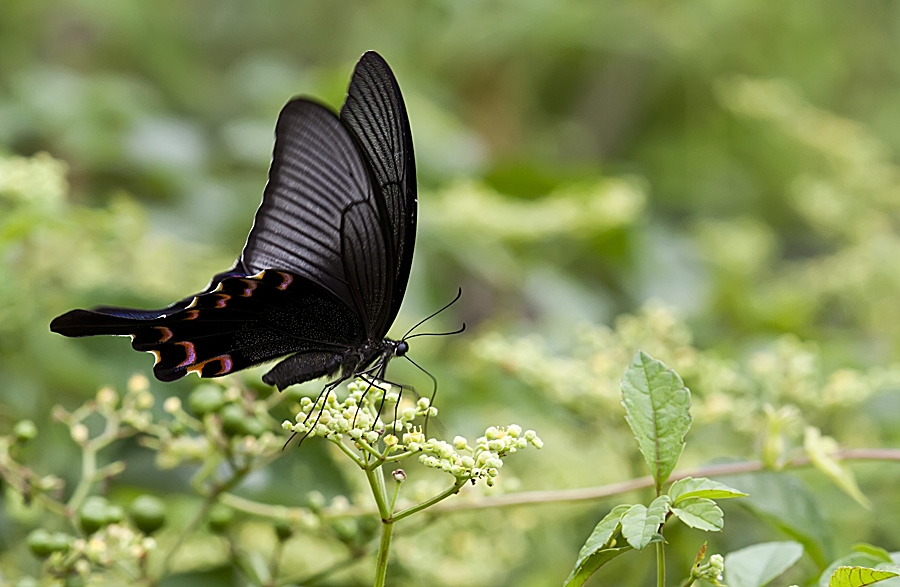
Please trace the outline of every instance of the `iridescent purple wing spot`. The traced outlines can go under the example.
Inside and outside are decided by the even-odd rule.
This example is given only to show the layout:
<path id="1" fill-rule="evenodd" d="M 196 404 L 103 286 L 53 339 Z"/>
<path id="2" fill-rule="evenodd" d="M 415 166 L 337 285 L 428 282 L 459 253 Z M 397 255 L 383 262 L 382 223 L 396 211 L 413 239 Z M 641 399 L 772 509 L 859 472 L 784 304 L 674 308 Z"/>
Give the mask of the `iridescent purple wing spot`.
<path id="1" fill-rule="evenodd" d="M 185 348 L 186 358 L 180 363 L 175 367 L 176 369 L 186 367 L 192 365 L 196 362 L 196 352 L 194 343 L 187 341 L 181 341 L 174 344 L 182 346 Z"/>
<path id="2" fill-rule="evenodd" d="M 246 279 L 241 280 L 247 285 L 241 295 L 244 297 L 251 297 L 252 293 L 256 288 L 258 284 L 256 281 Z"/>
<path id="3" fill-rule="evenodd" d="M 293 281 L 293 277 L 289 274 L 279 271 L 278 274 L 282 279 L 282 283 L 277 286 L 278 289 L 283 291 L 287 289 Z"/>

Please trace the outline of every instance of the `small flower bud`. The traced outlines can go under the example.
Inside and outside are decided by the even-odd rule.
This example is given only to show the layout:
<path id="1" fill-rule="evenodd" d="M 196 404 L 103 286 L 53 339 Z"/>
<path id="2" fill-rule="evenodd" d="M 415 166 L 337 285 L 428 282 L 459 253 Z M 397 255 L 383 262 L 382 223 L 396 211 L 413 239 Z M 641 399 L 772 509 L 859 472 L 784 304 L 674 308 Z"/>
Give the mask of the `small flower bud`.
<path id="1" fill-rule="evenodd" d="M 142 374 L 135 374 L 130 377 L 127 383 L 127 388 L 130 394 L 148 390 L 149 388 L 149 380 Z"/>
<path id="2" fill-rule="evenodd" d="M 397 469 L 392 472 L 393 477 L 396 482 L 401 483 L 407 479 L 407 475 L 403 469 Z"/>
<path id="3" fill-rule="evenodd" d="M 88 428 L 83 424 L 79 423 L 72 426 L 70 432 L 71 436 L 74 441 L 79 444 L 83 444 L 87 442 L 89 438 L 89 433 Z"/>
<path id="4" fill-rule="evenodd" d="M 165 412 L 169 414 L 173 414 L 181 410 L 182 406 L 181 398 L 173 396 L 166 398 L 163 404 L 163 408 Z"/>
<path id="5" fill-rule="evenodd" d="M 26 419 L 25 420 L 21 420 L 16 423 L 13 429 L 13 433 L 15 436 L 17 441 L 24 442 L 31 440 L 37 436 L 38 432 L 37 428 L 33 421 Z"/>
<path id="6" fill-rule="evenodd" d="M 149 391 L 145 390 L 137 394 L 136 404 L 139 409 L 144 410 L 150 409 L 155 403 L 155 398 Z"/>
<path id="7" fill-rule="evenodd" d="M 106 407 L 114 407 L 118 399 L 116 392 L 111 387 L 102 387 L 97 393 L 96 399 L 99 404 Z"/>

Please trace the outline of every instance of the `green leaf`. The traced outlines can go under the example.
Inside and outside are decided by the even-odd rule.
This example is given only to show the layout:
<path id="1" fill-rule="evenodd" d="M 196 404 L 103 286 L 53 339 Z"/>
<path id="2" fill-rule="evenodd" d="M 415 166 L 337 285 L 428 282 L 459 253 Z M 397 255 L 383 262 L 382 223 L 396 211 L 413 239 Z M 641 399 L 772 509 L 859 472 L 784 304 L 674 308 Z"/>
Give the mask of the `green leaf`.
<path id="1" fill-rule="evenodd" d="M 724 514 L 714 501 L 704 498 L 695 497 L 682 500 L 679 505 L 672 507 L 672 513 L 688 526 L 698 529 L 708 531 L 720 531 L 724 525 Z"/>
<path id="2" fill-rule="evenodd" d="M 672 484 L 667 493 L 673 499 L 673 505 L 677 505 L 682 500 L 697 497 L 712 499 L 724 499 L 742 497 L 749 495 L 722 483 L 705 478 L 697 478 L 687 477 L 677 481 Z"/>
<path id="3" fill-rule="evenodd" d="M 893 561 L 889 552 L 883 548 L 873 545 L 865 543 L 860 543 L 853 546 L 852 549 L 855 552 L 868 555 L 880 563 L 892 563 Z"/>
<path id="4" fill-rule="evenodd" d="M 830 529 L 819 509 L 819 503 L 810 493 L 806 485 L 793 474 L 788 472 L 760 472 L 749 475 L 732 476 L 730 480 L 747 491 L 751 497 L 738 501 L 739 504 L 803 545 L 805 553 L 821 568 L 827 567 L 832 557 L 830 554 L 826 555 L 826 549 L 832 539 Z"/>
<path id="5" fill-rule="evenodd" d="M 840 567 L 864 567 L 877 568 L 881 570 L 894 570 L 894 562 L 890 554 L 884 549 L 868 544 L 859 544 L 854 546 L 852 552 L 833 561 L 821 574 L 818 581 L 819 587 L 828 587 L 834 572 Z M 883 585 L 900 585 L 900 579 L 886 581 Z"/>
<path id="6" fill-rule="evenodd" d="M 762 587 L 784 572 L 799 560 L 803 553 L 803 548 L 801 544 L 791 541 L 756 544 L 731 553 L 725 556 L 725 583 L 730 587 Z"/>
<path id="7" fill-rule="evenodd" d="M 606 548 L 599 550 L 582 560 L 580 564 L 575 567 L 572 572 L 566 580 L 563 587 L 580 587 L 589 579 L 591 575 L 608 562 L 623 553 L 633 549 L 627 545 L 619 548 Z"/>
<path id="8" fill-rule="evenodd" d="M 645 548 L 658 534 L 660 526 L 665 521 L 665 517 L 669 510 L 670 500 L 668 496 L 664 495 L 657 498 L 647 507 L 640 504 L 631 506 L 624 514 L 621 519 L 621 531 L 623 536 L 632 547 L 638 550 Z"/>
<path id="9" fill-rule="evenodd" d="M 579 553 L 579 560 L 583 556 L 599 548 L 607 546 L 612 538 L 619 531 L 622 516 L 628 511 L 631 506 L 627 504 L 622 504 L 614 507 L 596 526 Z"/>
<path id="10" fill-rule="evenodd" d="M 684 438 L 691 424 L 690 405 L 690 393 L 676 373 L 642 351 L 637 353 L 623 377 L 621 383 L 626 419 L 636 438 L 640 449 L 651 471 L 658 492 L 675 467 L 684 447 Z"/>
<path id="11" fill-rule="evenodd" d="M 835 440 L 827 436 L 823 437 L 818 429 L 813 427 L 807 427 L 804 436 L 804 448 L 811 463 L 828 477 L 842 490 L 862 506 L 869 509 L 872 504 L 859 488 L 852 472 L 844 467 L 832 455 L 839 449 Z"/>
<path id="12" fill-rule="evenodd" d="M 829 583 L 829 587 L 864 587 L 892 577 L 898 577 L 897 573 L 890 571 L 884 571 L 863 567 L 853 566 L 844 566 L 836 569 L 831 576 Z"/>
<path id="13" fill-rule="evenodd" d="M 613 508 L 597 525 L 581 549 L 575 565 L 565 583 L 565 587 L 579 587 L 599 568 L 623 552 L 631 549 L 630 545 L 618 548 L 612 548 L 609 541 L 620 531 L 622 515 L 632 506 L 625 504 L 621 504 Z"/>

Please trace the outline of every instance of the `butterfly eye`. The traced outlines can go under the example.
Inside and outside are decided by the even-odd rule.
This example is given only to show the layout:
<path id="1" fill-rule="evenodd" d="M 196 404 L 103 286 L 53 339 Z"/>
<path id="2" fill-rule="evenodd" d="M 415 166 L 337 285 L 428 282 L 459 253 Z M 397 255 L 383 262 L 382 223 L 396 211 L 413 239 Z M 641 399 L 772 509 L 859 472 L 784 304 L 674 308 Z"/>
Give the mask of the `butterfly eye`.
<path id="1" fill-rule="evenodd" d="M 407 342 L 403 341 L 399 341 L 395 348 L 395 356 L 403 356 L 409 351 L 409 346 Z"/>

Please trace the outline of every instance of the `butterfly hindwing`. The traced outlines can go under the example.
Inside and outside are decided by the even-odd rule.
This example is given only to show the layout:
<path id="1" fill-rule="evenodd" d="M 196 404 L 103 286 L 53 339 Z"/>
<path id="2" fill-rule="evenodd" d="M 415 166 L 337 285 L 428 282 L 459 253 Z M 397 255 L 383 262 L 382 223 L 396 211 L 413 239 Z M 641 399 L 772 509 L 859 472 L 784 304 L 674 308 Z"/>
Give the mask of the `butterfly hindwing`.
<path id="1" fill-rule="evenodd" d="M 302 277 L 285 272 L 270 270 L 255 276 L 242 277 L 234 276 L 223 279 L 215 290 L 197 295 L 189 306 L 179 311 L 150 319 L 133 318 L 128 308 L 103 308 L 104 312 L 76 310 L 56 319 L 64 327 L 90 330 L 92 334 L 132 335 L 132 348 L 155 354 L 154 376 L 163 381 L 174 381 L 193 371 L 204 377 L 214 377 L 233 372 L 292 353 L 316 351 L 337 355 L 360 344 L 361 324 L 353 311 L 318 285 Z"/>
<path id="2" fill-rule="evenodd" d="M 364 155 L 371 171 L 379 212 L 378 223 L 388 244 L 393 267 L 391 295 L 379 320 L 383 327 L 382 336 L 394 321 L 405 293 L 411 266 L 415 237 L 417 208 L 415 163 L 410 125 L 398 83 L 385 60 L 379 54 L 369 51 L 361 57 L 352 76 L 346 100 L 339 117 L 351 131 Z"/>

